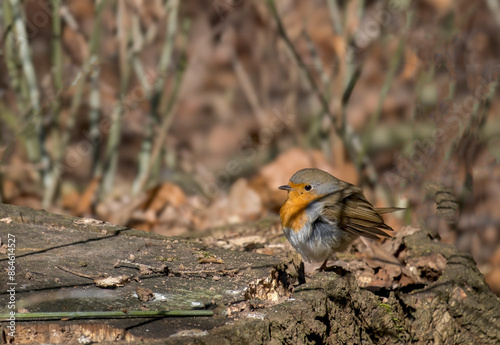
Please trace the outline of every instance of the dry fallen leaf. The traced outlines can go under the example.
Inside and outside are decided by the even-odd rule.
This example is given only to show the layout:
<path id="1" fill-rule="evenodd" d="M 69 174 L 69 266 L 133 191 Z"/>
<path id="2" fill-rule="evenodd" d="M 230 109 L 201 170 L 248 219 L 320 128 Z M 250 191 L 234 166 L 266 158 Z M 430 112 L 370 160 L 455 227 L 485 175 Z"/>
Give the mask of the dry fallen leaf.
<path id="1" fill-rule="evenodd" d="M 88 185 L 84 192 L 81 196 L 79 201 L 77 204 L 75 209 L 73 209 L 73 215 L 80 216 L 85 214 L 90 213 L 90 209 L 93 202 L 98 189 L 100 185 L 101 177 L 95 177 Z"/>
<path id="2" fill-rule="evenodd" d="M 130 280 L 130 277 L 125 275 L 122 275 L 118 276 L 94 279 L 94 283 L 95 283 L 97 287 L 104 288 L 114 288 L 126 285 Z"/>
<path id="3" fill-rule="evenodd" d="M 213 263 L 218 264 L 224 264 L 224 261 L 221 259 L 214 256 L 209 256 L 207 257 L 202 257 L 198 259 L 198 263 L 201 264 Z"/>
<path id="4" fill-rule="evenodd" d="M 12 222 L 12 218 L 10 217 L 7 217 L 0 219 L 0 222 L 6 223 L 8 224 Z"/>
<path id="5" fill-rule="evenodd" d="M 229 202 L 231 214 L 239 216 L 243 220 L 251 220 L 257 218 L 263 210 L 261 198 L 257 192 L 249 186 L 247 179 L 243 178 L 239 178 L 232 186 L 229 195 Z"/>
<path id="6" fill-rule="evenodd" d="M 180 187 L 174 184 L 166 182 L 159 186 L 153 188 L 147 192 L 149 196 L 148 199 L 143 206 L 143 210 L 152 210 L 156 212 L 160 211 L 168 204 L 178 207 L 186 202 L 186 197 L 184 193 Z"/>
<path id="7" fill-rule="evenodd" d="M 136 292 L 139 300 L 145 302 L 151 301 L 155 299 L 154 296 L 153 292 L 150 289 L 139 286 L 136 288 Z"/>

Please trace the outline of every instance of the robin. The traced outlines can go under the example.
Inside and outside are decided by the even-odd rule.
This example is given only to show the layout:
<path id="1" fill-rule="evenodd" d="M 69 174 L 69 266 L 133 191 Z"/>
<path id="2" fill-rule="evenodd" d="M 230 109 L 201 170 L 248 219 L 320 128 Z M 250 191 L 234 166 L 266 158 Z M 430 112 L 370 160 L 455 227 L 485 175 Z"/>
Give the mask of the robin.
<path id="1" fill-rule="evenodd" d="M 381 215 L 403 209 L 394 207 L 384 208 L 376 208 L 366 200 L 361 188 L 339 179 L 324 171 L 313 168 L 298 170 L 290 179 L 288 184 L 278 187 L 278 189 L 287 191 L 289 196 L 279 211 L 283 230 L 288 240 L 307 262 L 323 262 L 319 270 L 324 270 L 330 256 L 335 252 L 344 251 L 359 236 L 375 239 L 381 237 L 392 237 L 383 231 L 394 231 L 391 227 L 384 223 Z"/>

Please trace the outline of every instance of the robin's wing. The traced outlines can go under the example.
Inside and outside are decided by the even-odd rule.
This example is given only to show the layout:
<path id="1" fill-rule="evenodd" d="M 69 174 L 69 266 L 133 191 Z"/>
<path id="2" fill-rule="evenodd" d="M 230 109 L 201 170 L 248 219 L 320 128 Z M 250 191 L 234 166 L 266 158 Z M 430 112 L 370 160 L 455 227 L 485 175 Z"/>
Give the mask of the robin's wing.
<path id="1" fill-rule="evenodd" d="M 325 218 L 330 221 L 334 219 L 339 220 L 338 225 L 344 230 L 351 233 L 373 239 L 378 239 L 378 236 L 392 237 L 383 231 L 393 231 L 393 229 L 385 224 L 380 214 L 390 212 L 389 210 L 384 209 L 380 212 L 371 205 L 366 199 L 362 193 L 361 189 L 353 185 L 348 185 L 344 189 L 331 194 L 321 199 L 325 204 L 322 215 Z"/>

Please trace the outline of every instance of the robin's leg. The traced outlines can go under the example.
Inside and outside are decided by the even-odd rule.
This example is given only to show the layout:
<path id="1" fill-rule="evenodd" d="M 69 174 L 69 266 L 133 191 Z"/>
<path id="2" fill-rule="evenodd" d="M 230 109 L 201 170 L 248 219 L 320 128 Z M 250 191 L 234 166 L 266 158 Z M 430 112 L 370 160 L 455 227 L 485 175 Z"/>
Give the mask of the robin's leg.
<path id="1" fill-rule="evenodd" d="M 327 267 L 327 263 L 329 259 L 328 257 L 318 269 L 318 271 L 324 271 Z"/>

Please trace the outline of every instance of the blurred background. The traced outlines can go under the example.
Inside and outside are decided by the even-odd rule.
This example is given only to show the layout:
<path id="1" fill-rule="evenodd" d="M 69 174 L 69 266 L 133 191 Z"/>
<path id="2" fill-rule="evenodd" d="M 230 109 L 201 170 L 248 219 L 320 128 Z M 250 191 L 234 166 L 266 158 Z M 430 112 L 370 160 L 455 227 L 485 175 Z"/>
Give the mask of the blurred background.
<path id="1" fill-rule="evenodd" d="M 106 1 L 76 0 L 3 0 L 0 11 L 0 202 L 79 216 L 86 216 L 166 235 L 201 236 L 222 247 L 276 254 L 291 250 L 280 229 L 278 211 L 287 195 L 278 189 L 297 169 L 316 166 L 352 183 L 363 186 L 367 198 L 376 205 L 409 207 L 404 215 L 389 215 L 387 222 L 396 229 L 406 224 L 427 229 L 442 241 L 472 254 L 493 290 L 500 294 L 500 101 L 497 88 L 500 75 L 500 3 L 494 0 L 352 0 L 276 1 L 246 0 L 122 0 Z"/>

